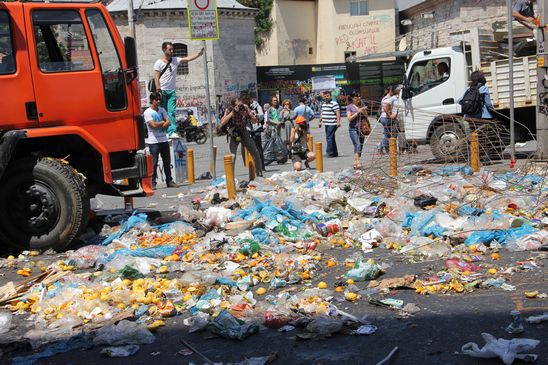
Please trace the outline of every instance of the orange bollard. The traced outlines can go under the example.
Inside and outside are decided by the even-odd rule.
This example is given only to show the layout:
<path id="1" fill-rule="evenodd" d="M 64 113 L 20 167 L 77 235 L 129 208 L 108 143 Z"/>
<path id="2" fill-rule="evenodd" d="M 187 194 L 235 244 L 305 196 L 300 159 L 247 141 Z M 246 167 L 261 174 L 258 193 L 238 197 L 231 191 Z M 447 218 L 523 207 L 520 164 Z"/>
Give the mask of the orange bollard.
<path id="1" fill-rule="evenodd" d="M 191 149 L 187 149 L 187 173 L 188 177 L 187 180 L 189 184 L 194 184 L 195 182 L 195 176 L 194 161 L 194 157 L 193 150 Z"/>
<path id="2" fill-rule="evenodd" d="M 245 167 L 248 167 L 248 152 L 246 148 L 242 146 L 243 150 L 243 162 Z"/>
<path id="3" fill-rule="evenodd" d="M 323 153 L 322 142 L 316 142 L 316 168 L 317 172 L 323 172 Z"/>
<path id="4" fill-rule="evenodd" d="M 313 140 L 313 136 L 312 135 L 308 135 L 307 138 L 308 147 L 309 151 L 313 151 L 314 144 Z"/>
<path id="5" fill-rule="evenodd" d="M 475 173 L 479 171 L 479 146 L 478 135 L 476 132 L 472 132 L 470 136 L 471 142 L 470 140 L 471 160 L 471 165 L 472 169 Z"/>
<path id="6" fill-rule="evenodd" d="M 246 155 L 247 165 L 249 173 L 249 181 L 251 181 L 255 180 L 256 176 L 255 166 L 255 162 L 253 157 L 249 151 L 247 149 L 246 151 Z"/>
<path id="7" fill-rule="evenodd" d="M 235 199 L 236 197 L 236 189 L 234 177 L 234 171 L 232 161 L 232 156 L 233 155 L 229 154 L 224 156 L 224 163 L 226 183 L 227 183 L 228 197 L 230 199 Z"/>
<path id="8" fill-rule="evenodd" d="M 213 176 L 214 162 L 216 162 L 217 152 L 217 146 L 213 146 L 213 156 L 211 161 L 210 162 L 210 172 Z"/>
<path id="9" fill-rule="evenodd" d="M 394 136 L 389 139 L 389 146 L 390 166 L 390 176 L 392 177 L 396 177 L 397 175 L 397 140 Z"/>

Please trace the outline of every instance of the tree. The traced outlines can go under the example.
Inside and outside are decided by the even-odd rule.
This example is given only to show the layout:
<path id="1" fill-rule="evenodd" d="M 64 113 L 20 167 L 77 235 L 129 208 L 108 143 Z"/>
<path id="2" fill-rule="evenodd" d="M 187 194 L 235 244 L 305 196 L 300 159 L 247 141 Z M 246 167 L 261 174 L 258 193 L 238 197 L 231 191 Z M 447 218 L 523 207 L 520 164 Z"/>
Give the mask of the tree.
<path id="1" fill-rule="evenodd" d="M 255 28 L 255 41 L 256 47 L 259 51 L 264 47 L 266 40 L 270 34 L 272 29 L 273 23 L 271 16 L 271 11 L 273 7 L 273 0 L 240 0 L 241 3 L 246 6 L 258 9 L 258 13 L 255 18 L 256 27 Z"/>

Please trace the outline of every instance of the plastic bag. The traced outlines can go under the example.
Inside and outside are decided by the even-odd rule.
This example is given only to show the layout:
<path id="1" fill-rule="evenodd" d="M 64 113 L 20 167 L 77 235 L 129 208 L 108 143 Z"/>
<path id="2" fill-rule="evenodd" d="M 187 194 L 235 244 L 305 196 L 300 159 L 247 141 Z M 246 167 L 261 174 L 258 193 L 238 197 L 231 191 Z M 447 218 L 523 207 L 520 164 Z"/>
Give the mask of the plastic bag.
<path id="1" fill-rule="evenodd" d="M 122 225 L 119 230 L 115 233 L 106 238 L 101 244 L 104 245 L 108 245 L 116 239 L 120 238 L 123 234 L 127 232 L 138 224 L 141 223 L 145 223 L 147 220 L 147 215 L 143 213 L 139 213 L 133 212 L 135 213 L 126 220 Z"/>
<path id="2" fill-rule="evenodd" d="M 324 337 L 329 336 L 342 330 L 343 326 L 343 322 L 339 319 L 333 318 L 325 315 L 321 315 L 314 318 L 307 326 L 305 330 L 316 337 Z"/>
<path id="3" fill-rule="evenodd" d="M 378 246 L 378 245 L 381 241 L 382 243 L 383 237 L 376 229 L 373 229 L 361 235 L 359 241 L 360 241 L 362 250 L 367 250 Z"/>
<path id="4" fill-rule="evenodd" d="M 0 312 L 0 334 L 7 333 L 10 329 L 13 315 L 9 312 Z"/>
<path id="5" fill-rule="evenodd" d="M 227 310 L 223 310 L 208 327 L 211 331 L 225 338 L 242 340 L 259 331 L 259 326 L 255 325 L 247 324 L 231 315 Z"/>
<path id="6" fill-rule="evenodd" d="M 138 345 L 125 345 L 127 346 L 106 347 L 101 350 L 101 354 L 105 355 L 109 357 L 126 357 L 134 355 L 141 349 Z"/>
<path id="7" fill-rule="evenodd" d="M 104 248 L 100 246 L 94 245 L 90 245 L 81 248 L 73 252 L 68 255 L 68 260 L 71 260 L 75 262 L 77 267 L 81 269 L 93 267 L 98 259 L 101 253 Z"/>
<path id="8" fill-rule="evenodd" d="M 538 232 L 535 228 L 529 225 L 525 224 L 521 226 L 521 227 L 503 230 L 494 230 L 478 231 L 471 234 L 465 241 L 466 246 L 475 245 L 481 243 L 488 245 L 494 240 L 503 245 L 507 243 L 507 240 L 516 240 L 524 236 Z"/>
<path id="9" fill-rule="evenodd" d="M 420 195 L 414 198 L 414 205 L 417 207 L 424 208 L 428 206 L 436 205 L 438 199 L 434 197 L 429 195 L 423 194 Z"/>
<path id="10" fill-rule="evenodd" d="M 532 234 L 524 236 L 518 239 L 514 238 L 508 240 L 506 247 L 509 251 L 514 251 L 537 250 L 543 247 L 548 245 L 548 231 L 539 231 L 539 232 Z"/>
<path id="11" fill-rule="evenodd" d="M 361 260 L 357 260 L 354 264 L 354 267 L 345 274 L 345 278 L 350 279 L 357 281 L 373 280 L 380 276 L 382 270 L 381 267 L 372 260 L 368 260 L 365 264 Z"/>
<path id="12" fill-rule="evenodd" d="M 94 343 L 99 345 L 104 344 L 117 346 L 121 345 L 150 344 L 155 341 L 155 336 L 148 330 L 147 326 L 143 323 L 132 322 L 127 320 L 122 320 L 116 325 L 107 326 L 100 329 L 96 332 L 96 336 L 93 341 Z"/>
<path id="13" fill-rule="evenodd" d="M 480 349 L 476 343 L 468 343 L 462 346 L 461 350 L 463 354 L 478 358 L 494 358 L 499 357 L 505 365 L 509 365 L 513 363 L 516 358 L 522 358 L 527 355 L 517 355 L 520 353 L 534 349 L 541 342 L 537 340 L 522 338 L 516 338 L 511 340 L 501 339 L 497 339 L 489 333 L 482 333 L 482 336 L 486 343 L 483 348 Z"/>
<path id="14" fill-rule="evenodd" d="M 189 333 L 200 331 L 205 328 L 208 324 L 209 320 L 209 314 L 201 312 L 199 312 L 194 315 L 188 318 L 184 319 L 183 323 L 187 326 L 191 328 L 189 328 Z"/>
<path id="15" fill-rule="evenodd" d="M 263 143 L 263 152 L 265 165 L 267 166 L 274 162 L 281 164 L 287 162 L 288 158 L 288 151 L 286 146 L 282 140 L 281 137 L 274 133 L 272 136 Z"/>

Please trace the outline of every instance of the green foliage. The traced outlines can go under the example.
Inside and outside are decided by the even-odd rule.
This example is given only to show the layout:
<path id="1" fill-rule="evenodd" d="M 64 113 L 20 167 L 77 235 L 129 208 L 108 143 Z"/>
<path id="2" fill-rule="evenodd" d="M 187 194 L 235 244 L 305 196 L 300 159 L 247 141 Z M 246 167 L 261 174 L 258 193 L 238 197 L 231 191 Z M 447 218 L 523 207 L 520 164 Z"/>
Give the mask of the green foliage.
<path id="1" fill-rule="evenodd" d="M 255 21 L 256 25 L 255 30 L 255 37 L 256 49 L 261 50 L 265 43 L 272 29 L 273 23 L 271 16 L 271 12 L 273 7 L 273 0 L 239 0 L 244 6 L 255 8 L 259 10 L 256 16 Z"/>

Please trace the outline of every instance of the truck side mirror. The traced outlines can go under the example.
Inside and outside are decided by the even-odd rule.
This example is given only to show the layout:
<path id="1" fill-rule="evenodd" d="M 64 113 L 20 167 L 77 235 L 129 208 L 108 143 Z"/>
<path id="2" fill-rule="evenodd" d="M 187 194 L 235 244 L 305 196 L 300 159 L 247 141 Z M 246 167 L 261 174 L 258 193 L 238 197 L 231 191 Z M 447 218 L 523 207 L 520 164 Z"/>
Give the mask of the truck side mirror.
<path id="1" fill-rule="evenodd" d="M 136 69 L 138 65 L 137 58 L 136 43 L 134 38 L 130 37 L 125 37 L 124 40 L 125 51 L 126 59 L 126 63 L 128 68 L 134 68 Z"/>
<path id="2" fill-rule="evenodd" d="M 411 98 L 412 96 L 408 87 L 409 86 L 404 86 L 402 90 L 401 96 L 403 100 L 406 100 Z"/>

